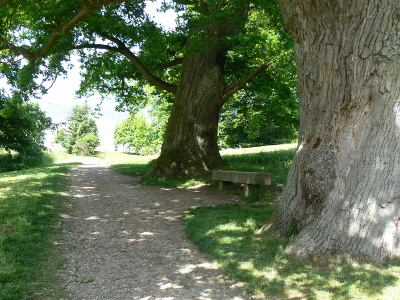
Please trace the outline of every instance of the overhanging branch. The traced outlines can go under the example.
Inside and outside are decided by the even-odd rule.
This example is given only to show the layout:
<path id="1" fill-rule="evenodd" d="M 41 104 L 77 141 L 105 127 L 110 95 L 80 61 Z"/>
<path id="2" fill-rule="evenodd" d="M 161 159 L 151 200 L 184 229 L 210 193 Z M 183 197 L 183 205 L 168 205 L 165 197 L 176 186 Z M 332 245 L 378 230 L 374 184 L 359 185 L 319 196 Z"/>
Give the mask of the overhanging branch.
<path id="1" fill-rule="evenodd" d="M 101 6 L 94 6 L 88 7 L 84 6 L 75 15 L 53 30 L 48 39 L 46 43 L 43 47 L 32 52 L 27 50 L 23 47 L 16 46 L 8 41 L 4 38 L 0 36 L 0 42 L 4 45 L 1 47 L 11 50 L 13 54 L 17 56 L 21 55 L 28 60 L 33 64 L 38 58 L 43 56 L 49 52 L 61 36 L 67 35 L 72 28 L 78 23 L 82 21 L 90 14 Z"/>
<path id="2" fill-rule="evenodd" d="M 43 56 L 47 54 L 52 48 L 56 43 L 61 36 L 67 35 L 72 28 L 77 24 L 85 19 L 89 15 L 99 8 L 107 4 L 114 3 L 120 3 L 129 1 L 131 0 L 80 0 L 83 6 L 79 11 L 66 21 L 62 24 L 53 30 L 48 39 L 46 43 L 43 47 L 32 52 L 25 49 L 25 48 L 16 46 L 9 42 L 4 38 L 0 36 L 0 42 L 4 45 L 2 46 L 4 49 L 4 46 L 12 51 L 16 56 L 21 55 L 28 60 L 33 64 L 38 58 Z M 0 0 L 0 7 L 4 6 L 11 0 Z"/>
<path id="3" fill-rule="evenodd" d="M 224 103 L 230 99 L 233 95 L 247 83 L 251 81 L 254 78 L 267 69 L 272 62 L 270 62 L 260 66 L 256 71 L 243 78 L 239 81 L 235 81 L 230 83 L 225 86 L 222 99 L 223 103 Z"/>
<path id="4" fill-rule="evenodd" d="M 96 44 L 79 45 L 71 48 L 68 50 L 81 49 L 102 49 L 120 53 L 126 57 L 137 69 L 143 77 L 145 77 L 149 84 L 155 86 L 172 93 L 175 94 L 177 89 L 177 86 L 164 81 L 149 71 L 137 56 L 130 51 L 123 43 L 123 42 L 117 39 L 118 41 L 118 47 L 113 47 L 108 45 Z"/>

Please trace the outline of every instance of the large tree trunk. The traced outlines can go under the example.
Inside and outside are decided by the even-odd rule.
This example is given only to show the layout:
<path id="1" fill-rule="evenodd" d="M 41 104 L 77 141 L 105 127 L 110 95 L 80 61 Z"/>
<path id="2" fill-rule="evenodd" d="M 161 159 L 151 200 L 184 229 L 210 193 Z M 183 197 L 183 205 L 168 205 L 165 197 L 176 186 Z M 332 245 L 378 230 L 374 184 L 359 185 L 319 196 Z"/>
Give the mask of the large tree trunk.
<path id="1" fill-rule="evenodd" d="M 224 22 L 211 22 L 208 28 L 199 28 L 195 25 L 191 28 L 190 33 L 195 33 L 202 42 L 210 47 L 192 55 L 184 57 L 180 78 L 172 110 L 167 127 L 160 156 L 157 160 L 152 175 L 159 176 L 173 177 L 189 175 L 201 175 L 210 174 L 212 170 L 221 166 L 223 162 L 219 152 L 217 140 L 219 113 L 224 103 L 232 96 L 224 81 L 224 69 L 227 46 L 219 44 L 220 39 L 236 34 L 240 24 L 244 24 L 247 18 L 248 8 L 244 1 L 237 10 L 236 21 L 232 19 Z M 206 1 L 199 1 L 199 5 L 205 14 L 219 12 L 227 4 L 223 1 L 217 1 L 213 4 Z M 193 43 L 189 38 L 187 44 L 188 49 L 192 49 Z"/>
<path id="2" fill-rule="evenodd" d="M 355 1 L 309 0 L 277 0 L 289 30 L 295 39 L 299 86 L 300 116 L 300 132 L 298 149 L 289 174 L 286 188 L 270 223 L 263 228 L 264 232 L 276 236 L 283 234 L 295 223 L 299 231 L 298 235 L 287 247 L 288 252 L 298 256 L 328 252 L 347 254 L 366 255 L 375 260 L 381 260 L 386 257 L 394 257 L 400 255 L 400 42 L 399 36 L 400 12 L 397 1 L 359 0 Z"/>
<path id="3" fill-rule="evenodd" d="M 217 137 L 219 113 L 224 103 L 222 99 L 224 87 L 223 70 L 223 61 L 219 61 L 221 54 L 219 47 L 214 47 L 191 57 L 185 57 L 182 68 L 180 81 L 165 135 L 161 153 L 156 162 L 156 167 L 153 172 L 154 175 L 161 176 L 200 175 L 220 166 L 223 162 L 218 150 Z"/>

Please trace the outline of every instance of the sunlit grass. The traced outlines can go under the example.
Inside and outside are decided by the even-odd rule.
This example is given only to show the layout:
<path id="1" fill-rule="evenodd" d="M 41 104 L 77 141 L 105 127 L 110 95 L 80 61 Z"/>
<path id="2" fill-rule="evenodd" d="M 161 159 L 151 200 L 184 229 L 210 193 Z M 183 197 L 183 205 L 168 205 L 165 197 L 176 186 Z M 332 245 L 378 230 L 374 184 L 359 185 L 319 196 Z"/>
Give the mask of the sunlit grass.
<path id="1" fill-rule="evenodd" d="M 257 230 L 264 223 L 274 210 L 272 206 L 265 205 L 260 208 L 244 208 L 238 205 L 220 205 L 216 206 L 200 207 L 192 210 L 183 217 L 188 237 L 204 252 L 211 254 L 220 266 L 231 278 L 244 282 L 249 292 L 257 294 L 263 299 L 286 299 L 290 298 L 303 299 L 400 299 L 400 264 L 395 262 L 378 265 L 363 262 L 362 260 L 350 259 L 346 261 L 339 257 L 323 255 L 315 256 L 302 260 L 286 255 L 284 249 L 293 236 L 277 239 L 273 239 L 257 234 Z"/>
<path id="2" fill-rule="evenodd" d="M 226 170 L 249 171 L 272 173 L 272 186 L 282 186 L 285 184 L 288 171 L 296 149 L 296 144 L 285 144 L 281 145 L 277 145 L 260 147 L 237 149 L 221 150 L 222 159 L 227 163 Z M 112 169 L 120 173 L 127 175 L 143 176 L 141 183 L 151 185 L 162 185 L 171 187 L 184 188 L 201 184 L 211 184 L 216 185 L 217 183 L 207 178 L 185 178 L 175 179 L 157 178 L 144 176 L 153 169 L 153 162 L 159 155 L 143 156 L 125 153 L 113 153 L 111 152 L 98 155 L 104 159 L 106 163 L 110 165 Z M 254 199 L 267 198 L 270 200 L 276 196 L 266 189 L 261 191 L 256 189 L 250 196 L 249 201 L 254 202 Z"/>
<path id="3" fill-rule="evenodd" d="M 111 168 L 117 172 L 127 175 L 135 175 L 137 176 L 146 174 L 152 170 L 152 165 L 149 163 L 153 160 L 157 158 L 157 155 L 145 156 L 141 156 L 133 154 L 126 153 L 112 152 L 104 153 L 100 156 L 105 162 L 111 166 Z"/>
<path id="4" fill-rule="evenodd" d="M 182 188 L 186 188 L 192 186 L 209 182 L 209 181 L 193 178 L 189 178 L 171 179 L 150 177 L 145 175 L 151 171 L 152 171 L 154 165 L 153 165 L 152 161 L 156 159 L 158 155 L 145 156 L 141 156 L 132 154 L 124 153 L 106 153 L 102 156 L 105 160 L 105 162 L 111 166 L 111 168 L 117 172 L 127 175 L 139 176 L 143 176 L 140 182 L 144 184 L 151 185 L 161 185 L 171 187 Z"/>
<path id="5" fill-rule="evenodd" d="M 221 150 L 220 152 L 222 156 L 231 155 L 237 155 L 254 153 L 267 152 L 271 152 L 283 150 L 287 150 L 296 149 L 297 145 L 297 143 L 293 143 L 289 144 L 285 144 L 275 145 L 256 147 L 244 148 L 235 149 L 231 149 Z"/>
<path id="6" fill-rule="evenodd" d="M 62 256 L 54 245 L 58 243 L 55 240 L 59 215 L 62 210 L 62 203 L 67 183 L 66 173 L 76 164 L 67 164 L 63 165 L 52 165 L 21 171 L 0 173 L 0 299 L 59 299 L 61 288 L 54 274 L 63 263 Z"/>

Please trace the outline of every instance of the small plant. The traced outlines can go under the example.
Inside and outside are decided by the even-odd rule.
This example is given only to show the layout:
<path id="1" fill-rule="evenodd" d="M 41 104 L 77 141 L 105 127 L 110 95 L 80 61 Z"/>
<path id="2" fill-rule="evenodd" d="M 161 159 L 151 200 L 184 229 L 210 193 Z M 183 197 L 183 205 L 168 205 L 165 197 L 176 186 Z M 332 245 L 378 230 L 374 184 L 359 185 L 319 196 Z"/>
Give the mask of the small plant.
<path id="1" fill-rule="evenodd" d="M 82 277 L 77 279 L 77 281 L 79 284 L 91 282 L 93 281 L 93 278 L 90 276 L 84 276 Z"/>

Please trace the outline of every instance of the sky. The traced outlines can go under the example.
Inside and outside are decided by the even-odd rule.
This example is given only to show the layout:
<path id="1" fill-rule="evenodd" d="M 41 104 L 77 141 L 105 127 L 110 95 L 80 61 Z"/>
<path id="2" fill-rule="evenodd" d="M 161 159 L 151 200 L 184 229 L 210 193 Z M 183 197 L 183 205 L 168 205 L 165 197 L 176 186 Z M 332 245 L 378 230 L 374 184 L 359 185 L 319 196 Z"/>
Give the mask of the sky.
<path id="1" fill-rule="evenodd" d="M 81 104 L 87 99 L 89 106 L 94 107 L 102 101 L 99 95 L 88 98 L 77 99 L 75 96 L 75 92 L 79 87 L 80 79 L 79 68 L 76 62 L 76 67 L 75 67 L 68 71 L 66 78 L 58 78 L 48 93 L 41 98 L 38 102 L 43 111 L 45 111 L 47 116 L 51 118 L 55 124 L 65 121 L 74 105 Z M 101 105 L 101 112 L 103 116 L 98 120 L 98 126 L 102 124 L 109 126 L 114 126 L 119 124 L 130 115 L 126 112 L 116 112 L 115 110 L 116 102 L 112 99 L 106 99 Z M 171 9 L 165 13 L 160 13 L 155 10 L 161 6 L 161 0 L 154 1 L 147 4 L 146 12 L 154 17 L 154 20 L 168 29 L 174 28 L 176 14 Z"/>

